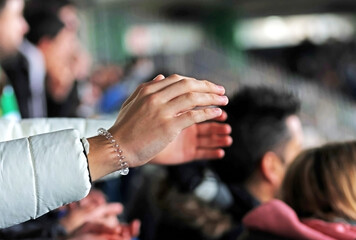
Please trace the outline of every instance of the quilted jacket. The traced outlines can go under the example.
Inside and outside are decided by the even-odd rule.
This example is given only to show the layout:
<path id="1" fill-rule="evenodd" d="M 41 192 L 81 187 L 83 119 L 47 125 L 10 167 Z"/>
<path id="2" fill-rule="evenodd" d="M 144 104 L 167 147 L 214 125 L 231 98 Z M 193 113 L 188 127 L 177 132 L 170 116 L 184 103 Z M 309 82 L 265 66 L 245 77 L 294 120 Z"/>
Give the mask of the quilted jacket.
<path id="1" fill-rule="evenodd" d="M 95 135 L 98 128 L 111 126 L 113 122 L 109 121 L 77 119 L 37 119 L 17 121 L 0 120 L 0 228 L 5 228 L 24 221 L 38 217 L 65 204 L 82 199 L 87 195 L 91 186 L 86 155 L 84 150 L 88 151 L 88 147 L 83 142 L 81 138 Z"/>

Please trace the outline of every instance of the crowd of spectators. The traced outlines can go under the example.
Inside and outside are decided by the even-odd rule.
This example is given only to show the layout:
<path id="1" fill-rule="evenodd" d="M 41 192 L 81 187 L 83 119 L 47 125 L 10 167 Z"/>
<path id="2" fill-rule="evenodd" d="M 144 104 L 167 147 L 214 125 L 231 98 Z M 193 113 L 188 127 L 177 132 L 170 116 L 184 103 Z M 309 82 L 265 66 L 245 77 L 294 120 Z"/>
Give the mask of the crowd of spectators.
<path id="1" fill-rule="evenodd" d="M 160 152 L 159 157 L 149 156 L 155 163 L 169 166 L 147 166 L 130 170 L 129 176 L 119 177 L 115 175 L 99 180 L 104 175 L 97 167 L 99 177 L 95 177 L 89 159 L 84 171 L 89 171 L 90 184 L 95 180 L 88 195 L 83 199 L 68 204 L 63 200 L 60 207 L 45 206 L 46 210 L 37 218 L 5 228 L 0 229 L 0 239 L 70 239 L 74 240 L 87 239 L 138 239 L 142 240 L 185 239 L 219 240 L 280 239 L 347 240 L 356 239 L 356 192 L 352 186 L 356 171 L 356 146 L 354 141 L 328 144 L 310 149 L 304 149 L 303 129 L 299 114 L 301 103 L 297 96 L 285 89 L 279 89 L 263 86 L 240 87 L 232 96 L 215 121 L 194 120 L 202 123 L 193 125 L 179 134 L 160 131 L 156 139 L 166 139 L 166 134 L 174 135 L 178 140 Z M 208 104 L 207 113 L 211 105 L 223 105 L 227 103 L 226 97 L 205 93 L 202 101 L 195 93 L 203 90 L 191 86 L 194 90 L 181 97 L 182 90 L 178 85 L 170 89 L 172 83 L 178 82 L 178 75 L 151 77 L 157 75 L 153 62 L 147 58 L 136 58 L 123 66 L 115 64 L 104 64 L 92 66 L 94 61 L 79 37 L 81 25 L 77 5 L 68 0 L 28 0 L 25 5 L 20 30 L 25 39 L 17 39 L 16 54 L 1 53 L 1 73 L 0 86 L 3 94 L 1 104 L 9 104 L 21 119 L 56 117 L 107 117 L 121 109 L 125 115 L 132 102 L 144 93 L 137 86 L 147 86 L 154 77 L 153 84 L 163 84 L 161 91 L 168 91 L 183 104 L 189 105 L 173 115 L 176 119 L 186 114 L 192 106 L 194 111 L 199 111 Z M 291 70 L 313 79 L 321 79 L 328 87 L 340 89 L 356 99 L 356 62 L 351 51 L 341 49 L 336 45 L 316 49 L 306 43 L 292 51 L 295 55 L 294 62 L 285 63 Z M 0 12 L 0 31 L 11 26 L 2 25 L 9 2 L 20 4 L 17 14 L 21 14 L 23 0 L 4 0 Z M 115 145 L 115 156 L 119 156 L 122 165 L 122 153 L 110 135 L 100 132 Z M 8 91 L 13 91 L 13 100 L 3 100 Z M 2 120 L 13 117 L 6 114 L 2 105 Z M 162 104 L 166 95 L 162 95 L 162 99 L 148 99 Z M 136 148 L 144 148 L 143 139 L 137 142 Z M 4 160 L 0 157 L 0 174 L 5 173 L 2 169 Z M 85 150 L 86 143 L 83 139 L 83 147 L 87 160 L 89 152 Z M 0 214 L 0 223 L 9 225 Z M 140 122 L 142 128 L 153 121 Z M 160 124 L 157 128 L 170 130 L 165 126 Z M 124 122 L 125 118 L 119 116 L 117 121 Z M 0 36 L 0 51 L 4 43 Z M 2 205 L 11 207 L 12 203 L 7 202 Z M 174 103 L 165 103 L 171 107 L 175 107 Z M 13 209 L 12 213 L 22 209 Z"/>

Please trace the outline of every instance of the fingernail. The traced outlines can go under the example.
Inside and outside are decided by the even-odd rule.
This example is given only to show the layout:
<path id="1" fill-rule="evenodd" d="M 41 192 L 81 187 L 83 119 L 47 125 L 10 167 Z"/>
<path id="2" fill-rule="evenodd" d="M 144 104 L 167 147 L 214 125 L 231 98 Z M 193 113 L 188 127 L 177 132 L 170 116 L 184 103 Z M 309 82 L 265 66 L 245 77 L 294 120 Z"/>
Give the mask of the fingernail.
<path id="1" fill-rule="evenodd" d="M 226 102 L 228 102 L 228 97 L 226 96 L 221 96 L 219 97 L 221 101 Z"/>
<path id="2" fill-rule="evenodd" d="M 215 108 L 213 109 L 214 113 L 218 116 L 221 116 L 222 112 L 223 111 L 219 108 Z"/>
<path id="3" fill-rule="evenodd" d="M 223 86 L 219 85 L 216 86 L 221 90 L 225 91 L 225 88 Z"/>
<path id="4" fill-rule="evenodd" d="M 156 76 L 153 80 L 154 81 L 158 80 L 160 78 L 164 79 L 165 78 L 164 75 L 160 74 Z"/>
<path id="5" fill-rule="evenodd" d="M 230 125 L 226 125 L 226 133 L 229 134 L 232 132 L 232 129 Z"/>

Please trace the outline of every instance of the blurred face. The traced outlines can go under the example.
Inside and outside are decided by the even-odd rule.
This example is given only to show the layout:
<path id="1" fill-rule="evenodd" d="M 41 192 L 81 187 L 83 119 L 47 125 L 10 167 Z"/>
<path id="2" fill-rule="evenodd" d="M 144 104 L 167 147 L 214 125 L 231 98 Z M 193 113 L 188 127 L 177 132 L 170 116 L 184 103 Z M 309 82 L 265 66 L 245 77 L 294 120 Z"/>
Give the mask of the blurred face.
<path id="1" fill-rule="evenodd" d="M 77 37 L 74 32 L 67 29 L 68 28 L 63 28 L 57 35 L 54 39 L 47 39 L 41 42 L 39 46 L 44 56 L 46 63 L 46 68 L 48 76 L 48 80 L 47 84 L 48 90 L 51 95 L 53 99 L 59 102 L 66 98 L 73 85 L 75 78 L 72 67 L 74 55 L 75 54 Z"/>
<path id="2" fill-rule="evenodd" d="M 22 14 L 24 6 L 24 0 L 7 0 L 4 8 L 0 13 L 0 57 L 2 58 L 14 53 L 22 42 L 23 38 L 25 34 L 28 30 L 28 26 Z"/>

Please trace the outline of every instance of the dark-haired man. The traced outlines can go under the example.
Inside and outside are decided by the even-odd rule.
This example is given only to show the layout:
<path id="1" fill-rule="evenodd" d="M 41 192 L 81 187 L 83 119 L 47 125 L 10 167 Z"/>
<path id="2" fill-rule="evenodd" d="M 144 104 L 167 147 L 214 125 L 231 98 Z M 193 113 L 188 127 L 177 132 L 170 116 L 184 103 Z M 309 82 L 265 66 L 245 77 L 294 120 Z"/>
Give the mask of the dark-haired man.
<path id="1" fill-rule="evenodd" d="M 242 230 L 241 220 L 246 213 L 261 203 L 268 201 L 277 196 L 280 187 L 287 167 L 302 148 L 302 128 L 298 113 L 300 105 L 299 101 L 290 93 L 265 87 L 246 87 L 240 91 L 232 98 L 230 103 L 226 110 L 229 116 L 228 121 L 232 128 L 232 138 L 237 139 L 230 148 L 226 150 L 226 154 L 223 161 L 214 163 L 216 171 L 222 180 L 228 185 L 233 197 L 234 202 L 228 211 L 232 216 L 237 226 L 227 239 L 236 239 L 236 237 Z"/>
<path id="2" fill-rule="evenodd" d="M 226 240 L 236 240 L 243 230 L 242 219 L 246 213 L 261 203 L 268 201 L 277 196 L 282 181 L 287 167 L 302 148 L 302 129 L 298 114 L 300 104 L 297 98 L 285 91 L 279 91 L 266 87 L 245 87 L 234 95 L 225 109 L 228 114 L 228 122 L 232 128 L 232 136 L 234 141 L 231 147 L 227 148 L 223 160 L 203 163 L 190 163 L 186 165 L 169 167 L 165 184 L 170 187 L 164 186 L 159 201 L 164 213 L 152 238 L 142 237 L 144 239 L 168 239 L 175 240 L 187 238 L 205 240 L 215 239 Z"/>
<path id="3" fill-rule="evenodd" d="M 22 118 L 41 117 L 76 117 L 76 109 L 79 104 L 79 100 L 77 91 L 75 84 L 76 75 L 74 70 L 76 56 L 80 45 L 76 30 L 73 26 L 78 27 L 72 19 L 74 17 L 63 17 L 68 23 L 63 22 L 59 15 L 61 9 L 69 9 L 69 2 L 63 1 L 63 2 L 64 6 L 60 5 L 62 1 L 56 0 L 50 0 L 43 3 L 37 0 L 33 0 L 28 2 L 25 8 L 25 13 L 26 19 L 30 27 L 25 39 L 19 49 L 19 54 L 9 59 L 2 63 L 4 70 L 7 74 L 11 83 L 14 88 L 19 105 Z M 68 14 L 61 14 L 67 16 Z"/>

